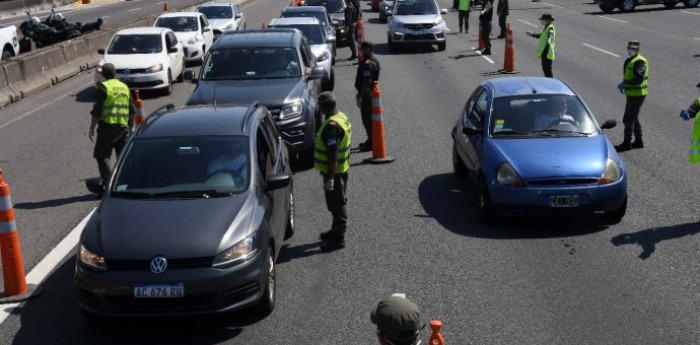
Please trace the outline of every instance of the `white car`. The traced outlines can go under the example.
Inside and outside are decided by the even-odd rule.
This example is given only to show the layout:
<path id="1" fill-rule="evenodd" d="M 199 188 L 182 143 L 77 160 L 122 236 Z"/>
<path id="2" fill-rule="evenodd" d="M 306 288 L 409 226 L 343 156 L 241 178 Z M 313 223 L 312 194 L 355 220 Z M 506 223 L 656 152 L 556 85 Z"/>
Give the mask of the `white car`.
<path id="1" fill-rule="evenodd" d="M 168 94 L 172 93 L 173 80 L 182 81 L 185 64 L 182 46 L 178 41 L 173 31 L 167 28 L 153 27 L 135 27 L 118 31 L 112 38 L 106 49 L 99 49 L 98 53 L 105 56 L 99 61 L 95 78 L 96 84 L 104 81 L 101 72 L 101 66 L 107 63 L 113 63 L 116 69 L 116 78 L 122 80 L 133 90 L 163 89 Z"/>
<path id="2" fill-rule="evenodd" d="M 183 47 L 186 62 L 202 62 L 206 54 L 213 43 L 214 39 L 214 35 L 209 22 L 204 14 L 197 12 L 174 12 L 162 14 L 158 17 L 154 23 L 154 27 L 162 27 L 172 29 L 176 37 Z"/>
<path id="3" fill-rule="evenodd" d="M 438 50 L 442 51 L 446 49 L 446 33 L 448 30 L 442 14 L 447 14 L 447 9 L 439 9 L 437 2 L 434 0 L 396 0 L 388 23 L 387 39 L 390 50 L 395 50 L 398 44 L 410 43 L 429 44 L 437 44 Z"/>
<path id="4" fill-rule="evenodd" d="M 224 31 L 231 31 L 242 30 L 246 28 L 246 23 L 245 16 L 238 5 L 226 0 L 205 3 L 199 6 L 198 11 L 204 14 L 207 18 L 213 30 L 215 41 Z"/>
<path id="5" fill-rule="evenodd" d="M 307 40 L 313 54 L 316 59 L 317 65 L 324 69 L 325 75 L 322 81 L 321 87 L 323 91 L 329 91 L 334 89 L 334 75 L 332 65 L 334 59 L 333 52 L 333 42 L 327 37 L 326 32 L 319 20 L 313 17 L 288 17 L 284 18 L 275 18 L 270 21 L 268 28 L 287 28 L 299 30 Z"/>
<path id="6" fill-rule="evenodd" d="M 17 29 L 13 24 L 8 26 L 0 26 L 0 54 L 1 52 L 0 60 L 6 60 L 19 54 L 19 47 L 17 35 Z"/>

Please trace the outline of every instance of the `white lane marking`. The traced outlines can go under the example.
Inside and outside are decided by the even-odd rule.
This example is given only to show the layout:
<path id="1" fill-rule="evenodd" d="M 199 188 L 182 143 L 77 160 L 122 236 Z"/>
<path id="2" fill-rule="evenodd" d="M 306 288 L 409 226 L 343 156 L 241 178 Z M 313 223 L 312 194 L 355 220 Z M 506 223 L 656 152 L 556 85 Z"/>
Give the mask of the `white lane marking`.
<path id="1" fill-rule="evenodd" d="M 693 39 L 700 41 L 700 37 L 693 37 Z"/>
<path id="2" fill-rule="evenodd" d="M 60 263 L 68 256 L 78 243 L 82 230 L 96 209 L 93 209 L 76 227 L 72 229 L 68 235 L 55 247 L 49 253 L 46 257 L 45 257 L 27 274 L 25 279 L 27 284 L 39 285 L 56 267 Z M 14 310 L 21 303 L 5 304 L 0 311 L 0 324 L 5 321 Z"/>
<path id="3" fill-rule="evenodd" d="M 520 19 L 517 20 L 527 25 L 534 27 L 538 27 L 538 26 L 527 21 Z"/>
<path id="4" fill-rule="evenodd" d="M 618 58 L 622 57 L 621 56 L 611 52 L 595 46 L 585 43 L 580 43 L 583 45 L 590 48 L 601 52 L 615 57 Z"/>
<path id="5" fill-rule="evenodd" d="M 138 11 L 136 10 L 141 10 L 140 6 L 139 8 L 136 8 L 128 10 L 129 12 Z"/>
<path id="6" fill-rule="evenodd" d="M 681 10 L 681 12 L 694 15 L 700 15 L 700 13 L 688 11 L 683 10 L 682 12 Z"/>
<path id="7" fill-rule="evenodd" d="M 610 20 L 615 21 L 622 23 L 629 23 L 626 21 L 622 20 L 605 16 L 601 15 L 597 15 L 597 17 Z"/>
<path id="8" fill-rule="evenodd" d="M 17 121 L 22 119 L 33 114 L 66 97 L 70 96 L 73 91 L 63 95 L 53 100 L 38 107 L 19 116 L 1 125 L 0 124 L 0 129 L 2 129 Z M 94 85 L 94 81 L 80 86 L 81 89 L 90 85 Z"/>
<path id="9" fill-rule="evenodd" d="M 481 51 L 479 51 L 476 47 L 472 47 L 472 51 L 473 50 L 477 53 L 483 58 L 492 64 L 496 63 L 487 56 L 483 55 L 482 55 Z"/>
<path id="10" fill-rule="evenodd" d="M 551 6 L 557 8 L 564 8 L 564 6 L 556 5 L 543 2 L 542 4 L 545 5 Z"/>
<path id="11" fill-rule="evenodd" d="M 105 16 L 101 16 L 101 18 L 106 19 L 104 18 L 108 18 L 111 16 L 107 15 Z"/>

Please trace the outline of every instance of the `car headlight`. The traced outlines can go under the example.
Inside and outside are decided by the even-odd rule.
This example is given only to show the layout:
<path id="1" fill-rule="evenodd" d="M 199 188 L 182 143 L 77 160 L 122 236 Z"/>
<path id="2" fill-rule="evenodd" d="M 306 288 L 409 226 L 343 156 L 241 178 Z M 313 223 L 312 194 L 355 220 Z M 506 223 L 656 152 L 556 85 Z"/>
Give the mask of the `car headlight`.
<path id="1" fill-rule="evenodd" d="M 302 105 L 301 101 L 296 101 L 294 102 L 288 103 L 284 105 L 281 109 L 280 116 L 280 120 L 293 118 L 301 116 L 303 108 Z"/>
<path id="2" fill-rule="evenodd" d="M 257 252 L 257 232 L 252 235 L 247 237 L 228 249 L 219 254 L 214 258 L 212 266 L 218 268 L 229 267 L 253 257 Z"/>
<path id="3" fill-rule="evenodd" d="M 442 23 L 442 21 L 440 20 L 438 20 L 432 23 L 432 27 L 440 26 Z"/>
<path id="4" fill-rule="evenodd" d="M 328 51 L 324 51 L 322 55 L 317 58 L 317 62 L 322 62 L 327 60 L 330 59 L 330 53 Z"/>
<path id="5" fill-rule="evenodd" d="M 620 168 L 618 164 L 612 159 L 608 158 L 606 164 L 604 171 L 599 181 L 599 185 L 605 185 L 613 183 L 617 181 L 622 177 L 622 173 Z"/>
<path id="6" fill-rule="evenodd" d="M 191 38 L 187 41 L 185 43 L 189 45 L 194 45 L 196 43 L 196 39 L 194 38 L 195 37 Z"/>
<path id="7" fill-rule="evenodd" d="M 522 180 L 517 173 L 513 168 L 508 162 L 502 163 L 497 172 L 497 179 L 498 183 L 503 185 L 507 185 L 511 187 L 522 187 L 524 184 Z"/>
<path id="8" fill-rule="evenodd" d="M 160 64 L 155 65 L 150 67 L 145 70 L 146 73 L 152 73 L 159 72 L 163 70 L 163 65 L 159 63 Z"/>
<path id="9" fill-rule="evenodd" d="M 96 73 L 101 75 L 102 73 L 102 66 L 97 66 L 96 69 Z"/>
<path id="10" fill-rule="evenodd" d="M 105 258 L 94 253 L 88 250 L 85 246 L 81 244 L 79 250 L 79 258 L 80 262 L 95 270 L 99 271 L 103 271 L 107 270 L 106 262 Z"/>

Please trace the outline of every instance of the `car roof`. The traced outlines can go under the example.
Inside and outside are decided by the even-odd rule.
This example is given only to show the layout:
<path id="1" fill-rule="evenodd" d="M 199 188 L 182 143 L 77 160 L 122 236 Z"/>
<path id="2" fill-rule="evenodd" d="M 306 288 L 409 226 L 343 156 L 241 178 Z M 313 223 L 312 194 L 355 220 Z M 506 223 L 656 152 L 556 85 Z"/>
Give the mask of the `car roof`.
<path id="1" fill-rule="evenodd" d="M 327 12 L 326 8 L 323 6 L 298 6 L 292 7 L 288 6 L 283 9 L 283 12 Z"/>
<path id="2" fill-rule="evenodd" d="M 301 32 L 295 29 L 279 28 L 273 29 L 263 29 L 235 31 L 226 31 L 216 42 L 214 47 L 218 48 L 227 47 L 225 48 L 240 47 L 288 47 L 297 46 L 302 37 Z"/>
<path id="3" fill-rule="evenodd" d="M 542 77 L 502 77 L 486 80 L 484 83 L 490 84 L 493 88 L 494 92 L 494 97 L 499 97 L 520 96 L 536 94 L 556 94 L 575 95 L 575 92 L 566 84 L 558 79 Z"/>
<path id="4" fill-rule="evenodd" d="M 284 18 L 275 18 L 271 20 L 270 25 L 282 25 L 280 26 L 289 25 L 319 25 L 320 23 L 317 18 L 313 17 L 286 17 Z"/>
<path id="5" fill-rule="evenodd" d="M 171 12 L 169 13 L 164 13 L 162 14 L 157 18 L 181 17 L 195 17 L 203 15 L 202 13 L 198 12 Z"/>
<path id="6" fill-rule="evenodd" d="M 199 5 L 199 7 L 203 7 L 222 6 L 230 6 L 237 5 L 232 2 L 226 1 L 227 2 L 221 1 L 212 1 L 214 2 L 209 2 Z"/>
<path id="7" fill-rule="evenodd" d="M 125 35 L 132 34 L 161 34 L 165 31 L 171 31 L 170 29 L 161 27 L 134 27 L 132 28 L 128 28 L 120 30 L 115 34 L 127 34 Z"/>
<path id="8" fill-rule="evenodd" d="M 139 138 L 152 138 L 174 136 L 237 135 L 251 135 L 244 125 L 250 117 L 264 107 L 254 103 L 252 104 L 234 104 L 200 105 L 177 107 L 170 105 L 162 107 L 146 118 L 146 121 L 139 126 L 135 134 Z"/>

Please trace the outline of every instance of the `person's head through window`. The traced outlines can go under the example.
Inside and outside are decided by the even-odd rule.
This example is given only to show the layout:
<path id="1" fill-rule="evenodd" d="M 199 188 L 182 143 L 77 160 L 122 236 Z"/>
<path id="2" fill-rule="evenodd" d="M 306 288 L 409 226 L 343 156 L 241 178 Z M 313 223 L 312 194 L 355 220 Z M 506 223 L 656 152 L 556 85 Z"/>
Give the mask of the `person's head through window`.
<path id="1" fill-rule="evenodd" d="M 566 98 L 555 96 L 548 99 L 544 102 L 543 109 L 540 113 L 537 119 L 537 124 L 536 126 L 538 130 L 557 128 L 568 124 L 568 127 L 576 127 L 577 123 L 573 117 L 567 114 L 567 105 Z M 562 128 L 560 129 L 575 130 L 570 128 Z"/>

